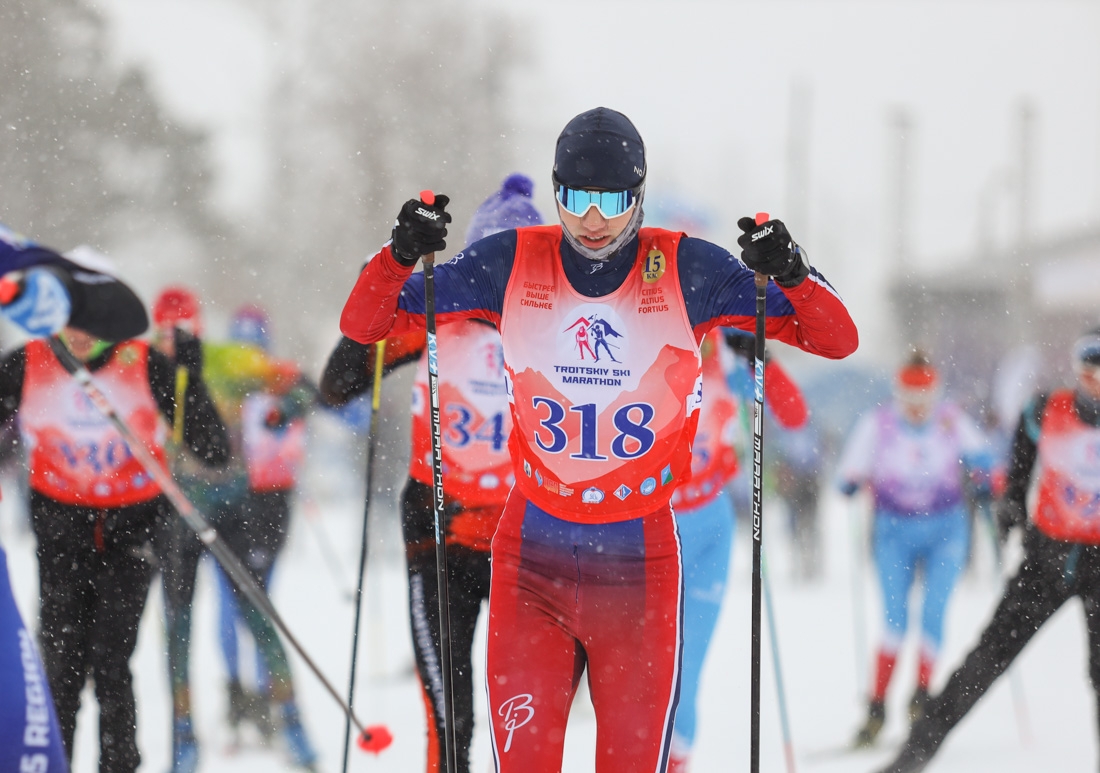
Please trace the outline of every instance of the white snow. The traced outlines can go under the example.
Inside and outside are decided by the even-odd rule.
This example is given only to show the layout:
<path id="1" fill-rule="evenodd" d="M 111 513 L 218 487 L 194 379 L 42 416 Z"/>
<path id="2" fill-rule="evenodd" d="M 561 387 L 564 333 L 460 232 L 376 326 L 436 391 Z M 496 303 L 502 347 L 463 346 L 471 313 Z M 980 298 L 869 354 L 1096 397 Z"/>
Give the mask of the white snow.
<path id="1" fill-rule="evenodd" d="M 792 733 L 799 772 L 873 771 L 891 756 L 886 749 L 839 756 L 829 754 L 850 739 L 863 715 L 854 651 L 850 524 L 847 505 L 830 494 L 822 508 L 828 547 L 825 579 L 813 585 L 792 581 L 781 506 L 766 502 L 766 550 L 769 557 Z M 1081 604 L 1073 600 L 1042 630 L 1011 671 L 1026 697 L 1027 734 L 1021 737 L 1010 678 L 1002 679 L 949 739 L 931 770 L 943 773 L 1095 769 L 1097 755 L 1095 706 L 1088 678 Z M 393 512 L 382 502 L 373 529 L 360 649 L 356 711 L 365 724 L 385 723 L 395 735 L 394 745 L 376 758 L 353 749 L 351 771 L 414 771 L 422 769 L 424 749 L 422 705 L 413 673 L 405 604 L 404 570 Z M 353 607 L 341 590 L 355 582 L 362 504 L 350 493 L 300 509 L 277 573 L 273 599 L 290 627 L 340 692 L 346 692 Z M 750 546 L 740 533 L 736 542 L 733 576 L 705 672 L 695 771 L 747 770 L 749 754 Z M 204 744 L 201 771 L 246 773 L 289 768 L 281 749 L 267 750 L 252 742 L 235 755 L 227 754 L 228 732 L 224 724 L 223 669 L 216 642 L 213 587 L 208 567 L 203 567 L 197 601 L 193 671 L 197 733 Z M 159 588 L 154 585 L 133 663 L 139 710 L 139 740 L 144 759 L 142 770 L 165 773 L 170 759 L 169 706 Z M 985 544 L 981 544 L 974 571 L 964 577 L 951 604 L 940 682 L 959 661 L 984 625 L 1000 590 Z M 344 721 L 338 707 L 297 656 L 292 657 L 306 724 L 321 755 L 322 771 L 340 770 Z M 32 537 L 13 519 L 11 497 L 5 497 L 0 527 L 19 603 L 27 620 L 35 620 L 37 589 Z M 785 771 L 769 641 L 765 637 L 762 690 L 762 771 Z M 564 771 L 591 771 L 596 729 L 590 707 L 577 703 L 569 732 Z M 903 719 L 915 668 L 912 636 L 895 674 L 884 738 L 894 743 L 904 736 Z M 97 753 L 94 709 L 85 708 L 80 715 L 74 773 L 93 772 Z M 473 747 L 474 771 L 491 771 L 480 690 L 479 723 Z M 865 574 L 868 638 L 878 631 L 878 602 L 874 582 Z M 338 559 L 327 559 L 322 540 L 329 541 Z"/>

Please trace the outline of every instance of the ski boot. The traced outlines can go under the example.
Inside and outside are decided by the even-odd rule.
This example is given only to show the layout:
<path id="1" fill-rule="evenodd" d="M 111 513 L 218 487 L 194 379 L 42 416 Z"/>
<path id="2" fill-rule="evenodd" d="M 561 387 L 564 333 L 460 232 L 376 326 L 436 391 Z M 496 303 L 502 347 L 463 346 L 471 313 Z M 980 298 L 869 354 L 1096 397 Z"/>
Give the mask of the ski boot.
<path id="1" fill-rule="evenodd" d="M 170 773 L 196 773 L 198 766 L 198 745 L 194 735 L 190 719 L 180 719 L 175 721 L 173 731 L 172 764 Z"/>
<path id="2" fill-rule="evenodd" d="M 233 731 L 238 733 L 241 724 L 247 715 L 249 707 L 249 701 L 244 689 L 239 681 L 230 681 L 227 685 L 228 701 L 227 722 Z"/>
<path id="3" fill-rule="evenodd" d="M 925 715 L 913 724 L 908 738 L 895 760 L 878 773 L 919 773 L 923 772 L 951 729 L 935 717 L 936 706 L 930 704 L 925 707 Z"/>
<path id="4" fill-rule="evenodd" d="M 317 756 L 309 740 L 301 721 L 296 705 L 292 702 L 287 702 L 281 707 L 282 731 L 292 762 L 295 767 L 310 771 L 316 771 Z"/>
<path id="5" fill-rule="evenodd" d="M 905 744 L 896 759 L 877 773 L 920 773 L 924 771 L 936 750 L 937 746 L 928 746 L 912 736 Z"/>
<path id="6" fill-rule="evenodd" d="M 270 702 L 267 696 L 261 693 L 254 693 L 248 692 L 246 696 L 247 705 L 246 712 L 246 717 L 257 729 L 265 741 L 271 740 L 277 732 L 277 728 L 272 718 Z"/>
<path id="7" fill-rule="evenodd" d="M 856 748 L 868 748 L 874 744 L 885 723 L 885 711 L 884 700 L 871 700 L 868 709 L 868 715 L 864 724 L 857 733 L 852 745 Z"/>
<path id="8" fill-rule="evenodd" d="M 908 708 L 908 715 L 911 724 L 916 723 L 925 715 L 930 698 L 926 688 L 918 687 L 915 691 L 910 701 Z"/>

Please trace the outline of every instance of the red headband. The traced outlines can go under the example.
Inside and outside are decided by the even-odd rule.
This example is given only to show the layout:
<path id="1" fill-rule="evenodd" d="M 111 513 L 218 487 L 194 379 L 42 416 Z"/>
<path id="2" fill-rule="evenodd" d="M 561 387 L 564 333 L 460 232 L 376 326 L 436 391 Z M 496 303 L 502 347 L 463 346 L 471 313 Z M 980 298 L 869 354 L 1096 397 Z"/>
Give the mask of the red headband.
<path id="1" fill-rule="evenodd" d="M 901 368 L 897 375 L 897 382 L 899 386 L 912 389 L 930 388 L 938 382 L 938 373 L 932 365 L 908 365 Z"/>

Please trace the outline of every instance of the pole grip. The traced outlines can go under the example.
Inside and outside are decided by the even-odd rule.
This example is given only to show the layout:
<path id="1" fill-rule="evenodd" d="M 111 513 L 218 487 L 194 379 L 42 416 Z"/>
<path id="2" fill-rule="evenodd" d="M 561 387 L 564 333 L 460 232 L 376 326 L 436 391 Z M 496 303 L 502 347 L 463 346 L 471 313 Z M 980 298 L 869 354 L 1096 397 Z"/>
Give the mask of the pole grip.
<path id="1" fill-rule="evenodd" d="M 768 275 L 756 272 L 755 277 L 755 284 L 757 288 L 766 288 L 768 280 Z M 757 212 L 755 216 L 755 224 L 758 226 L 763 224 L 771 219 L 769 213 L 765 212 Z"/>
<path id="2" fill-rule="evenodd" d="M 419 198 L 421 202 L 429 206 L 431 206 L 435 204 L 436 197 L 433 191 L 429 189 L 420 191 Z M 434 252 L 421 256 L 421 261 L 426 265 L 434 263 L 435 259 L 435 253 Z"/>

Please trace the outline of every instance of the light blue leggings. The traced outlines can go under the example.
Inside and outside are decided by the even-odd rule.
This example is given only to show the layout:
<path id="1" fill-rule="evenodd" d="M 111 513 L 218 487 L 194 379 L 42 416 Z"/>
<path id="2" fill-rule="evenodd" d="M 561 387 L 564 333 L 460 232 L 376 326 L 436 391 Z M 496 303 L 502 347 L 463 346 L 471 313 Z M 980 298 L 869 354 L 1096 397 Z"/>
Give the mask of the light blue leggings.
<path id="1" fill-rule="evenodd" d="M 877 512 L 874 522 L 873 551 L 883 595 L 887 642 L 899 647 L 904 637 L 908 622 L 908 600 L 918 564 L 923 566 L 924 586 L 921 627 L 923 644 L 938 652 L 943 639 L 943 625 L 946 606 L 967 557 L 969 538 L 969 526 L 966 512 L 961 505 L 941 513 L 915 516 Z"/>
<path id="2" fill-rule="evenodd" d="M 698 692 L 703 664 L 718 618 L 729 574 L 734 528 L 734 510 L 731 498 L 724 490 L 717 498 L 697 509 L 676 513 L 684 566 L 684 642 L 680 698 L 674 726 L 674 744 L 686 751 L 692 747 L 696 733 Z"/>

